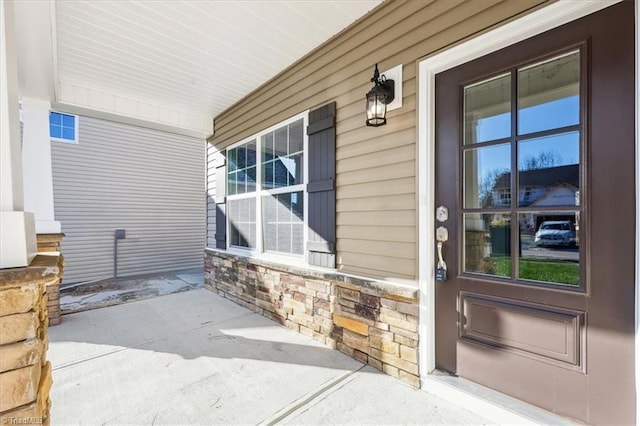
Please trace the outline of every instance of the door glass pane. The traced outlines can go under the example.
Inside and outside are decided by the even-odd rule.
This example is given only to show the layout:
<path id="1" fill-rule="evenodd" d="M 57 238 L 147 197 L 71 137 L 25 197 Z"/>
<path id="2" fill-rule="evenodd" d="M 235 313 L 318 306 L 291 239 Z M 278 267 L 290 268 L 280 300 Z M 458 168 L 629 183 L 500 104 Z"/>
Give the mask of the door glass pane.
<path id="1" fill-rule="evenodd" d="M 464 87 L 464 144 L 471 144 L 511 137 L 511 76 L 507 74 Z"/>
<path id="2" fill-rule="evenodd" d="M 579 92 L 580 80 L 580 63 L 579 52 L 574 52 L 518 71 L 518 134 L 525 134 L 579 124 L 580 106 Z"/>
<path id="3" fill-rule="evenodd" d="M 580 137 L 578 132 L 570 132 L 547 137 L 518 142 L 518 159 L 519 177 L 518 200 L 519 206 L 579 206 L 579 192 L 580 186 L 579 177 Z"/>
<path id="4" fill-rule="evenodd" d="M 579 259 L 580 255 L 579 228 L 579 213 L 573 212 L 534 212 L 519 214 L 520 239 L 519 268 L 519 279 L 574 286 L 578 286 L 580 282 L 580 268 Z"/>
<path id="5" fill-rule="evenodd" d="M 483 214 L 473 213 L 463 215 L 464 227 L 464 272 L 477 273 L 505 277 L 511 277 L 511 214 Z"/>
<path id="6" fill-rule="evenodd" d="M 501 144 L 493 146 L 467 150 L 464 154 L 464 208 L 510 207 L 511 203 L 511 175 L 510 171 L 511 161 L 511 148 L 509 144 Z"/>

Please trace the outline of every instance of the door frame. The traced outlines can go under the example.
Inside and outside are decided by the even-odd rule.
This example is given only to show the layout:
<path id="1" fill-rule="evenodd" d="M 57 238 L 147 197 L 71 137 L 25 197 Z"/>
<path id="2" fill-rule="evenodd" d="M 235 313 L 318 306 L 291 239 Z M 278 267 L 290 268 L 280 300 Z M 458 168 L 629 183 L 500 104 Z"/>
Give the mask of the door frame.
<path id="1" fill-rule="evenodd" d="M 621 1 L 617 0 L 581 1 L 560 0 L 527 15 L 439 53 L 418 61 L 417 117 L 418 129 L 418 227 L 419 233 L 418 250 L 419 268 L 418 275 L 420 295 L 419 339 L 419 365 L 423 389 L 428 389 L 429 376 L 435 369 L 435 281 L 434 277 L 435 263 L 435 238 L 434 234 L 435 220 L 435 78 L 437 74 L 509 46 L 603 9 Z M 640 195 L 636 200 L 636 221 L 635 322 L 635 345 L 636 413 L 640 405 Z M 636 176 L 635 187 L 640 189 L 640 126 L 638 115 L 640 111 L 640 33 L 639 25 L 640 0 L 635 0 L 636 68 L 635 72 L 636 100 L 636 135 L 635 139 L 636 157 Z"/>

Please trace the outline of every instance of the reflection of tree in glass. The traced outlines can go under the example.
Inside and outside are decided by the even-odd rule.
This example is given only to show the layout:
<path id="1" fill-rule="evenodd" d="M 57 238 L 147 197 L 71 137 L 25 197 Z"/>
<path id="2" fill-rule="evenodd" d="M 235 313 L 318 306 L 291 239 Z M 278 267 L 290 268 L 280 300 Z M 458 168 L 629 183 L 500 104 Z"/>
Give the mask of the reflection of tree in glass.
<path id="1" fill-rule="evenodd" d="M 509 171 L 504 169 L 500 169 L 496 168 L 488 171 L 485 173 L 479 186 L 479 196 L 480 206 L 484 208 L 493 206 L 495 204 L 493 198 L 493 189 L 495 186 L 497 181 L 503 176 L 510 175 Z"/>
<path id="2" fill-rule="evenodd" d="M 556 151 L 552 151 L 541 152 L 535 156 L 530 156 L 523 159 L 520 163 L 519 167 L 520 171 L 534 170 L 548 168 L 563 164 L 563 160 L 561 155 Z"/>

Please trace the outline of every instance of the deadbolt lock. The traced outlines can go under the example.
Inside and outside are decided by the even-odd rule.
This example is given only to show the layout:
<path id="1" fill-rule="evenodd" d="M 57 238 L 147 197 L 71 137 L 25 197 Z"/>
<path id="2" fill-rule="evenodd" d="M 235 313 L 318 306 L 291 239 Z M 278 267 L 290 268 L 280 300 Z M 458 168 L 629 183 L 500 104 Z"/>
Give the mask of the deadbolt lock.
<path id="1" fill-rule="evenodd" d="M 445 206 L 439 206 L 436 210 L 436 220 L 441 223 L 447 221 L 449 213 L 448 212 L 448 208 Z"/>

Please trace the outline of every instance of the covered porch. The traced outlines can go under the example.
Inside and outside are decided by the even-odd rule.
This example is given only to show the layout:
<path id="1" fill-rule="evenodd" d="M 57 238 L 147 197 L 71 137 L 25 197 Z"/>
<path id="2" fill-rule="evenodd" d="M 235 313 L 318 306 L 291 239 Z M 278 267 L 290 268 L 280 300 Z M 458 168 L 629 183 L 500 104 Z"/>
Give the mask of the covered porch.
<path id="1" fill-rule="evenodd" d="M 429 424 L 491 424 L 498 423 L 523 424 L 560 423 L 542 411 L 522 404 L 515 408 L 527 418 L 508 411 L 509 401 L 494 401 L 493 408 L 461 401 L 453 402 L 412 387 L 349 357 L 204 289 L 184 292 L 65 316 L 61 325 L 50 329 L 49 357 L 53 365 L 55 384 L 51 392 L 52 403 L 51 424 Z"/>

